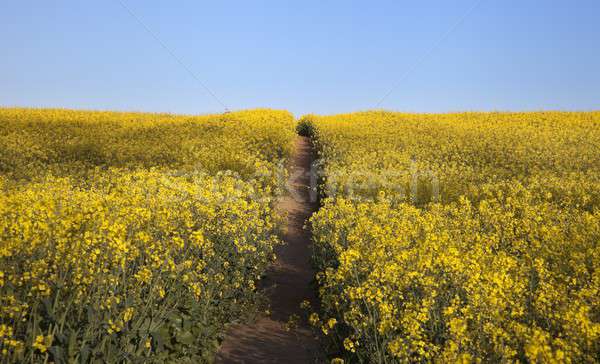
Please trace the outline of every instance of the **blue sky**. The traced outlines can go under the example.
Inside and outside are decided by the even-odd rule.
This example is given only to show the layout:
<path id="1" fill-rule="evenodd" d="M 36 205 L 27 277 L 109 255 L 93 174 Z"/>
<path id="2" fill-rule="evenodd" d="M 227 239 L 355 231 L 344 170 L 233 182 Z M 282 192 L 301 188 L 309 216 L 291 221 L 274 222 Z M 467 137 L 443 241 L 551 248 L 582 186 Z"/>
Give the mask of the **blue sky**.
<path id="1" fill-rule="evenodd" d="M 380 100 L 393 86 L 398 85 L 379 107 L 393 110 L 417 112 L 437 112 L 471 110 L 581 110 L 600 109 L 600 1 L 516 1 L 482 0 L 457 28 L 452 27 L 478 1 L 311 1 L 162 1 L 120 0 L 205 84 L 231 109 L 266 107 L 287 109 L 299 116 L 306 113 L 330 114 L 375 108 Z M 222 107 L 199 84 L 125 9 L 118 0 L 101 1 L 21 1 L 3 1 L 0 7 L 0 106 L 17 106 L 131 110 L 198 114 L 222 111 Z M 435 44 L 439 44 L 422 62 L 418 62 Z"/>

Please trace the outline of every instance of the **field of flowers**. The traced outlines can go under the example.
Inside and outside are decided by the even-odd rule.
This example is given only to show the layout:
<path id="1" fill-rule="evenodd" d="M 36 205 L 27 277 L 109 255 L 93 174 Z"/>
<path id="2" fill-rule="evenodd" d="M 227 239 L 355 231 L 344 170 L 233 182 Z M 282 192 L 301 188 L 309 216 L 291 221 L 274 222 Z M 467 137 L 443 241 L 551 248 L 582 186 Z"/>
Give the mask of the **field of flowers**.
<path id="1" fill-rule="evenodd" d="M 281 163 L 290 155 L 294 133 L 294 116 L 284 111 L 256 110 L 204 116 L 179 116 L 156 114 L 20 109 L 0 109 L 0 362 L 210 362 L 226 324 L 244 316 L 256 302 L 255 284 L 273 257 L 273 247 L 278 244 L 279 219 L 273 210 L 274 200 L 280 195 L 285 177 Z"/>
<path id="2" fill-rule="evenodd" d="M 323 313 L 310 319 L 331 335 L 352 362 L 454 362 L 459 361 L 600 362 L 600 112 L 575 113 L 545 112 L 517 113 L 407 114 L 384 112 L 365 112 L 324 117 L 312 115 L 304 117 L 298 130 L 311 136 L 321 159 L 323 208 L 311 218 Z"/>

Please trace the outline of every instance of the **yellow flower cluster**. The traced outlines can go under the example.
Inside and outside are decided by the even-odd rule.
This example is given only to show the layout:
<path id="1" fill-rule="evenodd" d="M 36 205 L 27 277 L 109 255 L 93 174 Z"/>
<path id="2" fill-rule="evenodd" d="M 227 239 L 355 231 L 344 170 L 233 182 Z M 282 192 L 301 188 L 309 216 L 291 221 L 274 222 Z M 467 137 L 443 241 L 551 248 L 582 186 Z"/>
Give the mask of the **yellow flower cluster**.
<path id="1" fill-rule="evenodd" d="M 220 115 L 193 116 L 160 114 L 76 111 L 72 110 L 0 108 L 0 173 L 9 179 L 30 180 L 42 177 L 48 174 L 85 178 L 87 172 L 96 168 L 117 167 L 131 169 L 158 167 L 181 172 L 195 172 L 200 170 L 210 174 L 226 170 L 234 171 L 244 177 L 253 177 L 268 173 L 272 166 L 266 162 L 275 163 L 280 159 L 287 157 L 291 151 L 294 132 L 293 116 L 287 112 L 263 109 L 236 112 Z"/>
<path id="2" fill-rule="evenodd" d="M 374 200 L 382 190 L 395 200 L 421 205 L 431 202 L 452 202 L 463 196 L 478 200 L 485 186 L 517 180 L 541 192 L 551 193 L 562 202 L 588 209 L 600 202 L 600 175 L 597 171 L 600 161 L 600 135 L 599 130 L 600 112 L 577 113 L 555 112 L 525 113 L 408 114 L 385 112 L 362 112 L 351 114 L 325 117 L 305 116 L 304 122 L 317 124 L 314 132 L 318 151 L 325 162 L 324 173 L 327 178 L 324 191 L 327 196 L 343 195 L 358 200 Z"/>
<path id="3" fill-rule="evenodd" d="M 193 362 L 210 361 L 225 324 L 240 318 L 255 302 L 255 284 L 273 257 L 273 247 L 279 243 L 277 236 L 279 219 L 273 211 L 274 202 L 281 190 L 280 160 L 289 156 L 294 135 L 293 117 L 287 112 L 260 110 L 202 117 L 56 110 L 1 109 L 0 114 L 0 338 L 1 361 L 108 362 L 170 362 L 184 358 Z"/>
<path id="4" fill-rule="evenodd" d="M 326 117 L 308 116 L 302 122 L 311 133 L 323 161 L 325 206 L 311 218 L 322 304 L 326 317 L 335 317 L 338 340 L 354 359 L 366 362 L 592 362 L 600 360 L 600 125 L 600 113 L 478 113 L 422 115 L 381 112 L 368 112 Z"/>

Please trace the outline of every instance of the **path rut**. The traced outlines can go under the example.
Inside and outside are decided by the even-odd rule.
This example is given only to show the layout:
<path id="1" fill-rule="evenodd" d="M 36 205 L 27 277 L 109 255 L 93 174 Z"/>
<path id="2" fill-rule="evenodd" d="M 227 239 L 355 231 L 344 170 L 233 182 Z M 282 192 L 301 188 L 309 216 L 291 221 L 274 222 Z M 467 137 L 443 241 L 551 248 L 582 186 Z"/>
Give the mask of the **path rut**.
<path id="1" fill-rule="evenodd" d="M 301 320 L 295 328 L 286 331 L 287 323 L 291 315 L 305 316 L 299 304 L 306 299 L 316 305 L 317 299 L 311 282 L 315 273 L 310 264 L 311 247 L 311 234 L 303 228 L 305 222 L 318 207 L 309 197 L 310 176 L 309 171 L 314 157 L 310 140 L 305 137 L 297 136 L 288 183 L 291 192 L 278 204 L 278 210 L 288 213 L 287 228 L 283 238 L 285 244 L 276 250 L 277 258 L 261 283 L 270 301 L 271 316 L 261 316 L 251 324 L 238 324 L 230 326 L 216 359 L 216 363 L 237 363 L 241 364 L 268 363 L 321 363 L 318 340 L 305 321 Z"/>

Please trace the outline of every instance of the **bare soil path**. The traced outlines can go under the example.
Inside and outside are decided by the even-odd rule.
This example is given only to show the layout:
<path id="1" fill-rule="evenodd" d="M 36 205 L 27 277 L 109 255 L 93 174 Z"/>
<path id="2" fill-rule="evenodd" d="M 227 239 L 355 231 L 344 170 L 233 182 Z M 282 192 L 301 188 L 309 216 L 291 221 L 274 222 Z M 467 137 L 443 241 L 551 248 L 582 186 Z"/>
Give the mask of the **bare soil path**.
<path id="1" fill-rule="evenodd" d="M 284 237 L 285 244 L 276 250 L 277 258 L 261 283 L 270 301 L 271 315 L 258 317 L 252 324 L 231 326 L 216 358 L 216 363 L 241 363 L 245 364 L 262 363 L 306 364 L 322 362 L 318 341 L 306 322 L 300 320 L 295 328 L 289 329 L 288 321 L 291 315 L 305 316 L 299 304 L 306 299 L 316 304 L 317 300 L 311 282 L 315 273 L 310 264 L 311 247 L 310 233 L 302 228 L 304 223 L 317 208 L 316 202 L 311 202 L 309 196 L 310 177 L 309 172 L 313 157 L 312 147 L 309 138 L 297 136 L 288 185 L 290 192 L 279 204 L 279 211 L 288 213 L 287 228 Z"/>

